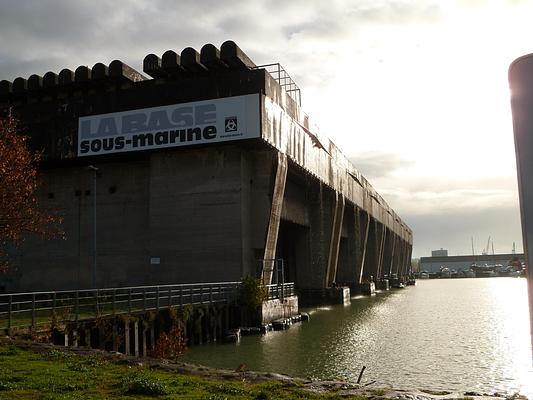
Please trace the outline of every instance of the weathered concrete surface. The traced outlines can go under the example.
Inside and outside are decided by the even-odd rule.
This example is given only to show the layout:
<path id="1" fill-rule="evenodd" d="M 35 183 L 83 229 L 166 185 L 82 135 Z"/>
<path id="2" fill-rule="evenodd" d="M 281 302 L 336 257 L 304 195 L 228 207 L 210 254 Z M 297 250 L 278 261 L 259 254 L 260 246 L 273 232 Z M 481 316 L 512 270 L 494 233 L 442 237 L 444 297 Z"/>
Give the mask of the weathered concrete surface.
<path id="1" fill-rule="evenodd" d="M 299 307 L 298 296 L 289 296 L 284 299 L 283 302 L 279 299 L 270 300 L 263 302 L 261 309 L 261 315 L 260 317 L 262 326 L 275 320 L 283 318 L 287 318 L 298 314 Z"/>
<path id="2" fill-rule="evenodd" d="M 98 62 L 92 69 L 85 67 L 37 76 L 0 83 L 0 111 L 12 107 L 29 135 L 32 149 L 43 151 L 41 205 L 63 218 L 67 240 L 43 242 L 30 238 L 13 258 L 10 274 L 0 277 L 0 291 L 86 288 L 92 283 L 93 227 L 97 226 L 96 284 L 101 287 L 190 282 L 232 281 L 247 275 L 258 275 L 265 265 L 267 281 L 271 281 L 272 271 L 267 260 L 283 258 L 285 266 L 285 281 L 293 280 L 299 288 L 326 288 L 338 283 L 355 285 L 387 275 L 405 276 L 408 272 L 413 233 L 332 142 L 312 131 L 309 119 L 296 103 L 264 69 L 256 69 L 253 63 L 233 42 L 226 42 L 220 52 L 212 45 L 205 45 L 200 54 L 189 48 L 180 53 L 170 50 L 161 57 L 151 54 L 144 59 L 145 72 L 155 79 L 149 79 L 118 60 L 107 66 Z M 256 138 L 231 142 L 84 157 L 77 157 L 79 117 L 251 94 L 257 94 L 260 132 Z M 98 166 L 96 221 L 94 213 L 91 164 Z"/>

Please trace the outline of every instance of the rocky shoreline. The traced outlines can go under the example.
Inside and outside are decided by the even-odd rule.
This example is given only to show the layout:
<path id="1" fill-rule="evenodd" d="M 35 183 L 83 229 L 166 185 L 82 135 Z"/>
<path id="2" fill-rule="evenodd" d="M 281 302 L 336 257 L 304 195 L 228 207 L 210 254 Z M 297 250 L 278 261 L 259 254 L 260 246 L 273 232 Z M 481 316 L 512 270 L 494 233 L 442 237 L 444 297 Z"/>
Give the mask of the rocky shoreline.
<path id="1" fill-rule="evenodd" d="M 259 383 L 267 381 L 280 381 L 289 386 L 295 386 L 313 393 L 322 394 L 334 393 L 339 397 L 358 396 L 363 396 L 369 399 L 424 400 L 450 400 L 454 399 L 463 400 L 467 399 L 478 400 L 528 400 L 525 396 L 518 394 L 463 392 L 450 392 L 413 389 L 414 390 L 403 390 L 379 386 L 379 383 L 362 385 L 338 380 L 315 380 L 291 377 L 283 374 L 249 371 L 244 368 L 233 370 L 219 369 L 175 361 L 152 358 L 148 357 L 138 358 L 115 352 L 110 352 L 84 347 L 60 347 L 45 343 L 41 343 L 4 337 L 0 339 L 0 345 L 13 345 L 21 349 L 41 353 L 59 349 L 81 355 L 97 355 L 107 360 L 126 362 L 133 365 L 139 365 L 151 369 L 218 380 L 236 380 L 251 383 Z"/>

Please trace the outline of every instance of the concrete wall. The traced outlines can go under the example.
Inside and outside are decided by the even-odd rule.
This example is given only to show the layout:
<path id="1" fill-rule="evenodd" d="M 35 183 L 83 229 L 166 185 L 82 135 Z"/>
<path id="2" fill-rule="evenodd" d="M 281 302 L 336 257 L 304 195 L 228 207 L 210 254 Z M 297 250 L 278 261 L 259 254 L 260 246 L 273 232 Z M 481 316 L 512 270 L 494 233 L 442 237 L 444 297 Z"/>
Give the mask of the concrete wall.
<path id="1" fill-rule="evenodd" d="M 100 287 L 224 281 L 238 280 L 245 275 L 254 275 L 257 270 L 257 259 L 262 257 L 270 202 L 270 186 L 272 169 L 272 151 L 268 149 L 250 149 L 230 145 L 154 153 L 126 162 L 98 163 L 96 220 L 97 238 L 97 263 L 96 284 Z M 93 253 L 94 201 L 93 172 L 83 167 L 44 170 L 40 202 L 62 218 L 66 239 L 47 241 L 31 237 L 15 255 L 9 274 L 0 278 L 0 284 L 7 291 L 87 288 L 93 284 Z M 156 258 L 159 264 L 150 264 Z"/>

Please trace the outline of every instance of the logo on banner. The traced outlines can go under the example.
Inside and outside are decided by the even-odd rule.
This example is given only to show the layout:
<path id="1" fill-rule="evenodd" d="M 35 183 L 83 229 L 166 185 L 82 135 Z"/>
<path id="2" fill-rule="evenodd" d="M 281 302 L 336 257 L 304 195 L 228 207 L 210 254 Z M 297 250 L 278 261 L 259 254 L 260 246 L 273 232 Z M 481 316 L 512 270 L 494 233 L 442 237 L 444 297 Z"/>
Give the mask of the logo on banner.
<path id="1" fill-rule="evenodd" d="M 237 117 L 235 116 L 231 116 L 233 117 L 227 117 L 225 120 L 225 132 L 233 132 L 237 131 L 238 127 L 237 121 Z"/>

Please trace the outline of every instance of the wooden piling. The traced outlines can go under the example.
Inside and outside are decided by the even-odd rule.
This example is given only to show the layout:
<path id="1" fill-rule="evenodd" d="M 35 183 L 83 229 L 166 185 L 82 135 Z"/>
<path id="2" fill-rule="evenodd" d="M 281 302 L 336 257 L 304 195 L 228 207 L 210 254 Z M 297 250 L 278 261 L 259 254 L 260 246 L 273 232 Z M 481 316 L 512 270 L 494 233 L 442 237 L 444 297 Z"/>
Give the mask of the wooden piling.
<path id="1" fill-rule="evenodd" d="M 139 332 L 138 321 L 135 321 L 134 324 L 134 353 L 135 357 L 138 357 L 139 355 Z"/>
<path id="2" fill-rule="evenodd" d="M 127 319 L 125 322 L 124 332 L 125 331 L 124 336 L 125 334 L 125 355 L 130 355 L 130 329 L 129 322 Z"/>
<path id="3" fill-rule="evenodd" d="M 86 347 L 91 347 L 91 330 L 88 328 L 86 328 L 84 332 L 84 342 Z"/>
<path id="4" fill-rule="evenodd" d="M 118 352 L 119 351 L 118 334 L 118 329 L 117 320 L 115 319 L 113 320 L 112 333 L 112 347 L 114 352 Z"/>
<path id="5" fill-rule="evenodd" d="M 147 330 L 143 325 L 142 334 L 142 354 L 145 358 L 147 355 Z"/>

